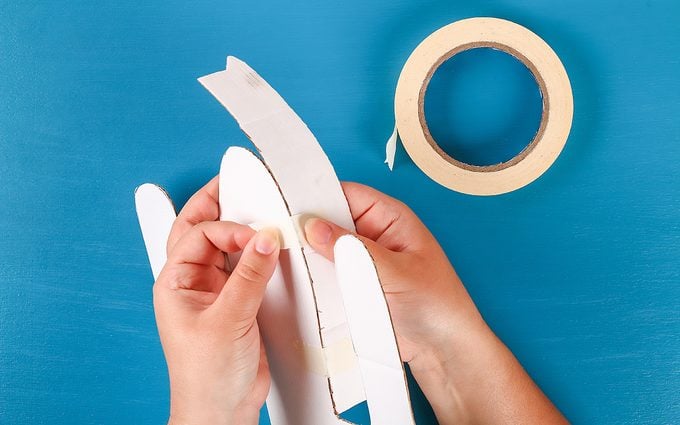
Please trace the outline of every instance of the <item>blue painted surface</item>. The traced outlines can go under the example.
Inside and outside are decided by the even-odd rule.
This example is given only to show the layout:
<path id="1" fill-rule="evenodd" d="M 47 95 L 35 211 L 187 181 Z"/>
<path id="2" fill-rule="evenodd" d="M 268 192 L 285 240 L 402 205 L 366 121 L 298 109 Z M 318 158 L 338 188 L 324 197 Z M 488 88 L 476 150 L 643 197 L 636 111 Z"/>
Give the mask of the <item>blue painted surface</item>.
<path id="1" fill-rule="evenodd" d="M 440 240 L 485 317 L 556 404 L 574 423 L 680 423 L 680 260 L 680 60 L 680 7 L 673 1 L 466 1 L 222 2 L 139 1 L 94 2 L 72 1 L 0 3 L 0 397 L 0 424 L 161 423 L 168 412 L 167 377 L 151 308 L 151 277 L 134 213 L 132 191 L 141 182 L 152 181 L 164 184 L 179 204 L 217 171 L 220 157 L 228 144 L 249 145 L 232 119 L 194 79 L 223 67 L 226 54 L 241 56 L 271 82 L 310 125 L 343 179 L 368 183 L 410 204 Z M 571 77 L 575 98 L 574 126 L 566 149 L 551 169 L 532 185 L 507 195 L 485 198 L 460 195 L 431 182 L 400 150 L 393 174 L 382 165 L 384 141 L 392 130 L 392 95 L 401 66 L 418 42 L 434 30 L 453 21 L 470 16 L 498 16 L 519 22 L 542 36 L 560 55 Z M 434 422 L 420 397 L 416 413 L 421 424 Z M 508 112 L 501 102 L 487 112 L 502 121 Z M 460 99 L 475 95 L 464 87 Z"/>
<path id="2" fill-rule="evenodd" d="M 480 165 L 492 165 L 507 161 L 518 155 L 535 136 L 539 129 L 543 107 L 541 94 L 534 76 L 524 64 L 505 52 L 488 48 L 480 48 L 462 52 L 445 61 L 434 74 L 425 94 L 425 113 L 428 128 L 439 146 L 454 158 L 467 164 Z"/>

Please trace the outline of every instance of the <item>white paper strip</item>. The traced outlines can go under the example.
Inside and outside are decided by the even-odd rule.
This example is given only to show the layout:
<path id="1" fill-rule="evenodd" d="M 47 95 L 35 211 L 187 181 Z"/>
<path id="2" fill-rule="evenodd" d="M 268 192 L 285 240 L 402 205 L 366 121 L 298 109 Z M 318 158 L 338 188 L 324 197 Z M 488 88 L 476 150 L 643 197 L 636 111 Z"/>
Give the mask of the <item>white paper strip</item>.
<path id="1" fill-rule="evenodd" d="M 290 215 L 309 214 L 323 218 L 353 231 L 354 224 L 340 184 L 334 172 L 332 165 L 309 129 L 273 88 L 245 63 L 233 57 L 228 57 L 226 70 L 202 77 L 198 80 L 226 107 L 258 149 L 285 199 Z M 336 281 L 334 265 L 309 247 L 304 247 L 304 254 L 314 292 L 323 347 L 331 346 L 350 337 L 349 330 L 342 303 L 337 301 L 342 297 Z M 366 399 L 357 357 L 354 357 L 355 366 L 340 373 L 330 373 L 329 380 L 335 409 L 339 413 Z"/>
<path id="2" fill-rule="evenodd" d="M 144 183 L 135 190 L 135 202 L 137 214 L 153 275 L 155 281 L 167 260 L 166 247 L 169 234 L 173 223 L 176 217 L 176 213 L 172 201 L 164 190 L 160 187 L 150 183 Z"/>
<path id="3" fill-rule="evenodd" d="M 271 377 L 271 388 L 267 400 L 267 407 L 272 425 L 332 425 L 342 423 L 335 415 L 328 385 L 327 370 L 325 358 L 309 353 L 322 353 L 322 348 L 315 299 L 302 250 L 298 247 L 281 251 L 278 266 L 267 287 L 261 308 L 258 315 L 258 323 L 267 354 Z M 249 150 L 231 146 L 224 155 L 220 170 L 219 197 L 221 219 L 242 223 L 255 222 L 265 223 L 290 222 L 289 212 L 276 183 L 263 163 Z M 238 256 L 230 256 L 230 263 L 235 264 Z"/>
<path id="4" fill-rule="evenodd" d="M 415 423 L 412 413 L 407 385 L 386 300 L 372 258 L 361 241 L 353 236 L 347 235 L 340 238 L 336 243 L 334 251 L 337 276 L 350 327 L 354 349 L 358 356 L 366 392 L 368 405 L 372 424 L 383 425 L 411 425 Z"/>

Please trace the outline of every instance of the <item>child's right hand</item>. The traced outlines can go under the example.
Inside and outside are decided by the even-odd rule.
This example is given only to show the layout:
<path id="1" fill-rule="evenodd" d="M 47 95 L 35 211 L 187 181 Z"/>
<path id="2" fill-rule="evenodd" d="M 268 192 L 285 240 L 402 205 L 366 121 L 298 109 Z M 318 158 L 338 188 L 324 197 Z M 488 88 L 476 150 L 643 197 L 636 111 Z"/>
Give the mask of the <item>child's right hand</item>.
<path id="1" fill-rule="evenodd" d="M 443 251 L 431 233 L 406 205 L 367 186 L 344 182 L 343 189 L 348 200 L 359 237 L 365 244 L 374 259 L 395 327 L 402 360 L 416 367 L 421 357 L 433 355 L 445 355 L 444 351 L 452 342 L 456 333 L 463 329 L 484 327 L 484 322 Z M 310 244 L 316 251 L 333 261 L 333 248 L 337 238 L 350 232 L 329 222 L 314 218 L 305 223 L 306 236 Z"/>
<path id="2" fill-rule="evenodd" d="M 409 363 L 412 372 L 432 406 L 440 423 L 565 423 L 564 419 L 523 370 L 512 354 L 495 336 L 485 323 L 443 251 L 431 233 L 408 207 L 399 201 L 369 187 L 355 183 L 342 183 L 358 233 L 374 259 L 393 321 L 402 360 Z M 335 241 L 350 231 L 319 219 L 309 219 L 305 224 L 305 232 L 309 243 L 318 252 L 332 260 Z"/>

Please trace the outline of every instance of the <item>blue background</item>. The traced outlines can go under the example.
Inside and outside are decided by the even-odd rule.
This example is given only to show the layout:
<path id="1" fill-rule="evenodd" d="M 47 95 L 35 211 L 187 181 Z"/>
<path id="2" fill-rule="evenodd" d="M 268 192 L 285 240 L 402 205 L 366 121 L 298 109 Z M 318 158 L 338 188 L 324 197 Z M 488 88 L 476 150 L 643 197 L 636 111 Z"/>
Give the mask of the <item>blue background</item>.
<path id="1" fill-rule="evenodd" d="M 147 180 L 165 185 L 179 206 L 216 171 L 226 146 L 250 144 L 219 104 L 196 81 L 197 77 L 221 69 L 228 53 L 244 58 L 278 90 L 314 131 L 342 179 L 367 183 L 408 203 L 438 237 L 488 322 L 567 417 L 576 423 L 680 423 L 680 176 L 680 7 L 673 1 L 421 1 L 265 2 L 93 1 L 11 2 L 0 0 L 0 423 L 105 424 L 162 423 L 168 412 L 167 374 L 153 319 L 150 272 L 133 208 L 133 189 Z M 525 25 L 545 39 L 563 60 L 572 82 L 575 101 L 574 125 L 566 149 L 549 171 L 530 186 L 503 196 L 475 197 L 451 192 L 428 179 L 400 149 L 392 174 L 382 164 L 385 140 L 393 127 L 392 100 L 400 68 L 420 40 L 442 25 L 470 16 L 499 16 Z M 467 136 L 490 152 L 479 161 L 492 161 L 527 141 L 537 116 L 535 88 L 520 65 L 480 53 L 455 66 L 472 78 L 467 85 L 445 72 L 432 83 L 440 88 L 428 103 L 433 125 L 447 149 L 461 149 Z M 435 422 L 421 395 L 413 394 L 419 424 Z M 458 123 L 451 130 L 446 117 Z"/>

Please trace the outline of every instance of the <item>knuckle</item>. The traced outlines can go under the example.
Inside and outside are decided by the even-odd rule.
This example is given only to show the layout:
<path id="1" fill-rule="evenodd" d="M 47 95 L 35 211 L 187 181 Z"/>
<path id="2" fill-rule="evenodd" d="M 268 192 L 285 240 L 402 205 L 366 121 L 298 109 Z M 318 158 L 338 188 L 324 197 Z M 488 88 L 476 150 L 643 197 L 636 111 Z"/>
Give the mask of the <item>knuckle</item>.
<path id="1" fill-rule="evenodd" d="M 241 259 L 237 266 L 235 270 L 235 274 L 240 278 L 246 281 L 251 282 L 262 282 L 267 280 L 267 277 L 263 271 L 261 266 L 255 262 L 245 259 Z"/>
<path id="2" fill-rule="evenodd" d="M 210 225 L 211 222 L 205 221 L 201 221 L 203 222 L 191 223 L 195 226 L 192 228 L 196 230 L 194 231 L 205 232 Z"/>
<path id="3" fill-rule="evenodd" d="M 403 211 L 408 209 L 408 206 L 403 202 L 395 198 L 391 198 L 391 199 L 383 201 L 383 203 L 385 210 L 393 214 L 397 214 Z"/>
<path id="4" fill-rule="evenodd" d="M 163 288 L 168 286 L 168 283 L 171 279 L 172 273 L 168 272 L 167 264 L 161 271 L 154 283 L 152 288 L 154 295 Z"/>
<path id="5" fill-rule="evenodd" d="M 177 290 L 189 287 L 192 279 L 191 272 L 185 269 L 187 268 L 168 265 L 166 265 L 153 286 L 154 292 L 164 289 L 173 290 Z"/>

